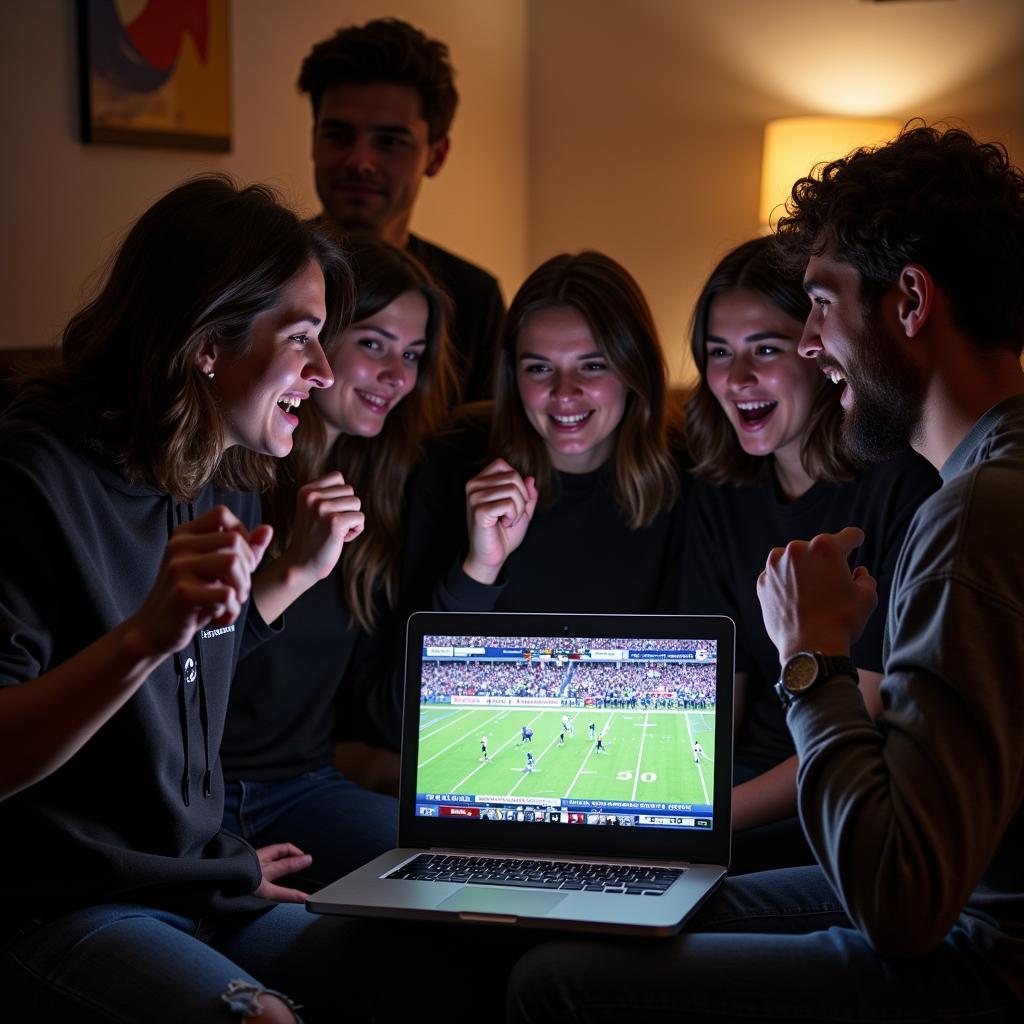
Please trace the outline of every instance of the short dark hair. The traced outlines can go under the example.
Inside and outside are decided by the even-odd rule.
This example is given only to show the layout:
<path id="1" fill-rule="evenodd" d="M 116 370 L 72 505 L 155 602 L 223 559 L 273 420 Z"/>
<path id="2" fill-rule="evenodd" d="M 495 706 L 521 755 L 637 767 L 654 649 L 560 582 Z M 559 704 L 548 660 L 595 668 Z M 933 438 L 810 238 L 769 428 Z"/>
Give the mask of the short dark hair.
<path id="1" fill-rule="evenodd" d="M 329 339 L 347 319 L 351 305 L 351 273 L 346 259 L 331 240 L 303 222 L 265 185 L 240 187 L 223 174 L 197 176 L 163 196 L 138 219 L 116 253 L 99 294 L 71 319 L 63 334 L 62 366 L 44 381 L 30 382 L 17 401 L 33 399 L 53 405 L 69 428 L 94 439 L 118 458 L 132 478 L 182 498 L 191 498 L 211 479 L 231 489 L 260 489 L 274 479 L 271 457 L 236 446 L 223 451 L 225 424 L 214 389 L 198 367 L 196 357 L 209 338 L 243 355 L 255 317 L 276 304 L 283 288 L 313 260 L 321 267 L 325 278 L 327 317 L 321 335 Z"/>
<path id="2" fill-rule="evenodd" d="M 552 257 L 531 273 L 511 301 L 501 330 L 497 360 L 491 447 L 494 454 L 507 459 L 524 475 L 535 475 L 540 493 L 546 496 L 554 491 L 555 474 L 543 442 L 527 418 L 518 392 L 516 346 L 519 333 L 530 316 L 542 309 L 573 308 L 583 316 L 600 351 L 627 389 L 626 408 L 617 430 L 613 461 L 616 499 L 633 529 L 648 525 L 678 498 L 679 483 L 671 448 L 674 423 L 668 399 L 666 363 L 650 308 L 637 282 L 621 264 L 596 250 Z"/>
<path id="3" fill-rule="evenodd" d="M 897 279 L 902 268 L 911 261 L 924 266 L 949 299 L 954 322 L 979 348 L 1021 351 L 1024 322 L 1024 174 L 1011 163 L 1006 149 L 997 142 L 980 143 L 965 131 L 912 121 L 887 146 L 861 149 L 828 164 L 795 183 L 776 233 L 783 256 L 798 266 L 826 250 L 860 272 L 863 298 L 870 307 Z"/>
<path id="4" fill-rule="evenodd" d="M 727 416 L 708 385 L 706 341 L 712 301 L 720 295 L 742 289 L 754 292 L 793 319 L 803 324 L 810 311 L 810 300 L 802 286 L 802 273 L 777 263 L 771 237 L 761 237 L 744 243 L 727 253 L 712 271 L 697 300 L 691 322 L 691 353 L 700 377 L 686 399 L 686 433 L 696 475 L 718 484 L 748 484 L 763 474 L 767 459 L 745 453 Z M 802 465 L 812 478 L 830 481 L 850 479 L 861 467 L 842 442 L 840 390 L 821 374 L 809 416 L 801 452 Z"/>
<path id="5" fill-rule="evenodd" d="M 427 37 L 422 31 L 403 21 L 393 18 L 369 20 L 365 25 L 342 28 L 329 38 L 316 44 L 303 62 L 298 83 L 299 90 L 310 95 L 315 120 L 324 91 L 338 83 L 395 83 L 412 86 L 420 96 L 422 117 L 427 122 L 429 140 L 432 144 L 448 134 L 458 101 L 447 45 Z"/>

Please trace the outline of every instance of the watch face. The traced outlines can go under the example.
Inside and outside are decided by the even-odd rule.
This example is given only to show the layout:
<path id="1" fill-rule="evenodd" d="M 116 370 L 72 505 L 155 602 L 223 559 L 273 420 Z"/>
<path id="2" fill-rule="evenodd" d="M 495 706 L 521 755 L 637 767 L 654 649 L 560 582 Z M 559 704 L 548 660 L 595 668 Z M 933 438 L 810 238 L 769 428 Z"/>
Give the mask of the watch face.
<path id="1" fill-rule="evenodd" d="M 818 674 L 818 667 L 817 662 L 813 655 L 801 651 L 790 658 L 783 669 L 782 680 L 784 687 L 793 694 L 800 694 L 809 687 L 815 680 Z"/>

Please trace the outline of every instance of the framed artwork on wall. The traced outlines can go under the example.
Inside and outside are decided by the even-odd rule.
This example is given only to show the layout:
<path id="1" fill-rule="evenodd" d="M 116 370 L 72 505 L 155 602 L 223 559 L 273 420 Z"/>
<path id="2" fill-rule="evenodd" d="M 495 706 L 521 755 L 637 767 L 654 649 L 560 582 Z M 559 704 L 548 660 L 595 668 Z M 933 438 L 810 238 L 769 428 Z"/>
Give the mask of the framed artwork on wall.
<path id="1" fill-rule="evenodd" d="M 78 30 L 80 61 L 82 142 L 228 151 L 230 147 L 228 0 L 78 0 Z"/>

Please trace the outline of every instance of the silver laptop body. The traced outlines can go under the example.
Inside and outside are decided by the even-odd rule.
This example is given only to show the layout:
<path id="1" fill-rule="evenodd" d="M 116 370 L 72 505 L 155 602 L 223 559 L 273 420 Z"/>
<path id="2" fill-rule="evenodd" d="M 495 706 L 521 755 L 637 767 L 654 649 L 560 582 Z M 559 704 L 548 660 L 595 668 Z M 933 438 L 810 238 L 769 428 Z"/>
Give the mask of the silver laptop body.
<path id="1" fill-rule="evenodd" d="M 671 935 L 723 880 L 730 856 L 734 623 L 725 617 L 422 612 L 408 622 L 398 847 L 310 896 L 306 907 L 314 913 L 467 921 L 645 935 Z"/>

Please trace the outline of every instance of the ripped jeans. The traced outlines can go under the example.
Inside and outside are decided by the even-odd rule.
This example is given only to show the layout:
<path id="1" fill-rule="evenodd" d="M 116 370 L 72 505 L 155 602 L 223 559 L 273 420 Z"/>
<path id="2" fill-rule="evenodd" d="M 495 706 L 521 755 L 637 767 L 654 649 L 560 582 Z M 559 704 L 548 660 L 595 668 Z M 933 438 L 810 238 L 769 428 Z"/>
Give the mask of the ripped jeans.
<path id="1" fill-rule="evenodd" d="M 111 904 L 85 908 L 42 923 L 34 922 L 0 944 L 0 993 L 23 1012 L 11 1020 L 69 1019 L 82 1022 L 119 1021 L 157 1024 L 243 1021 L 257 1012 L 262 992 L 270 992 L 297 1008 L 296 1020 L 336 1019 L 347 1000 L 339 989 L 339 976 L 359 977 L 359 921 L 310 915 L 300 904 L 281 904 L 262 914 L 221 918 L 215 926 L 180 915 L 131 904 Z"/>

